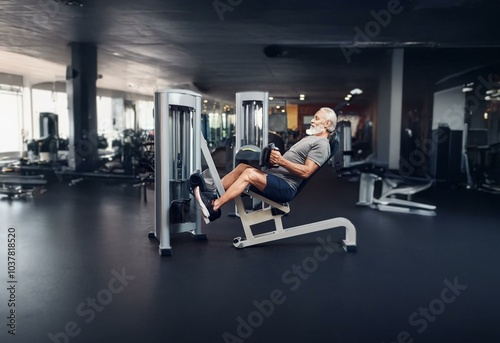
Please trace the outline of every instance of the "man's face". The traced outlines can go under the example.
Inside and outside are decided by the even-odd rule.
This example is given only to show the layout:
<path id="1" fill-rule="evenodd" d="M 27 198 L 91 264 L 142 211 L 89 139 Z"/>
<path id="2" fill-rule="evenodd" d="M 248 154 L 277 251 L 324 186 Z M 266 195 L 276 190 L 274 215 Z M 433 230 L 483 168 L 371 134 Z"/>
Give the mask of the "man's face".
<path id="1" fill-rule="evenodd" d="M 317 111 L 311 122 L 310 128 L 306 130 L 306 134 L 311 135 L 317 135 L 322 133 L 327 130 L 326 129 L 326 121 L 325 117 L 327 116 L 323 113 L 324 112 L 320 110 L 318 111 Z"/>

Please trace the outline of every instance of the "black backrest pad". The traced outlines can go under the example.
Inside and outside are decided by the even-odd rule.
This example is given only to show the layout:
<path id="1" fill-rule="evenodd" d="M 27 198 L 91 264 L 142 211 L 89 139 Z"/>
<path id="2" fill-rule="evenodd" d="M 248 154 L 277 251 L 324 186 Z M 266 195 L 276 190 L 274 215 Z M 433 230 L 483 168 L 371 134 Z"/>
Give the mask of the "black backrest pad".
<path id="1" fill-rule="evenodd" d="M 327 138 L 329 139 L 330 147 L 330 155 L 328 159 L 308 178 L 303 180 L 297 190 L 296 196 L 298 195 L 309 181 L 324 165 L 328 164 L 327 162 L 334 156 L 339 147 L 339 136 L 336 130 Z"/>

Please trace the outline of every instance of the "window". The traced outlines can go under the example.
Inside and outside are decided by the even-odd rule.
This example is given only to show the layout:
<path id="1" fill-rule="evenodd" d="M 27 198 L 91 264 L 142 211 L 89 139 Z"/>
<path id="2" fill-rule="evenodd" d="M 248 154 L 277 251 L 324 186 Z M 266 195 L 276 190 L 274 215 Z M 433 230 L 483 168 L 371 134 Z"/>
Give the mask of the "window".
<path id="1" fill-rule="evenodd" d="M 113 139 L 113 111 L 112 98 L 101 96 L 97 96 L 97 127 L 99 135 L 104 135 L 108 139 Z"/>
<path id="2" fill-rule="evenodd" d="M 18 152 L 22 151 L 23 142 L 22 141 L 23 137 L 22 128 L 22 88 L 5 85 L 0 85 L 0 123 L 1 121 L 0 130 L 0 153 L 11 152 Z"/>
<path id="3" fill-rule="evenodd" d="M 139 129 L 149 130 L 154 129 L 155 123 L 153 115 L 153 101 L 138 100 L 136 103 L 136 109 L 137 113 L 138 125 Z"/>

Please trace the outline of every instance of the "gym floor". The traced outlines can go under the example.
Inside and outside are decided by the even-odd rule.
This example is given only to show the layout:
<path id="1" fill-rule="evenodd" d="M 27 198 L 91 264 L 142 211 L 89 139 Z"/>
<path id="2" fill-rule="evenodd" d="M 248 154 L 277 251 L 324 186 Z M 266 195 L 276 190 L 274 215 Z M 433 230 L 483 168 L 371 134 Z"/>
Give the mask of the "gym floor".
<path id="1" fill-rule="evenodd" d="M 187 233 L 172 237 L 173 257 L 159 257 L 157 241 L 146 238 L 153 224 L 153 190 L 148 191 L 149 202 L 144 203 L 140 189 L 127 186 L 85 181 L 71 187 L 64 183 L 50 184 L 47 192 L 30 200 L 0 201 L 0 215 L 2 219 L 0 277 L 1 342 L 11 342 L 225 342 L 499 342 L 500 304 L 499 244 L 500 240 L 499 196 L 472 190 L 435 187 L 418 196 L 415 200 L 437 205 L 437 216 L 429 217 L 383 212 L 356 206 L 358 183 L 336 177 L 330 168 L 323 168 L 291 204 L 292 212 L 283 220 L 288 227 L 339 216 L 349 218 L 357 228 L 358 252 L 344 253 L 338 245 L 327 243 L 342 238 L 343 229 L 334 229 L 240 250 L 233 248 L 232 239 L 244 235 L 239 219 L 226 216 L 235 209 L 231 204 L 223 208 L 223 218 L 202 228 L 208 237 L 208 241 L 194 241 Z M 16 239 L 15 338 L 8 333 L 10 312 L 7 277 L 7 236 L 9 228 L 15 229 Z"/>

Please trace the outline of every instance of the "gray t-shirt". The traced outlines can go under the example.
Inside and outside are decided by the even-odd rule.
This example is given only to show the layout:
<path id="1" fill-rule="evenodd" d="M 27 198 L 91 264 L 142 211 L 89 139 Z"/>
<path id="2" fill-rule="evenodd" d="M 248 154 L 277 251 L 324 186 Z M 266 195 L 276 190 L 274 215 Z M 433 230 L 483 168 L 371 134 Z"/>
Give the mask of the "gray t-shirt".
<path id="1" fill-rule="evenodd" d="M 322 166 L 326 161 L 330 154 L 330 145 L 328 139 L 316 136 L 306 136 L 290 148 L 283 156 L 286 159 L 291 162 L 299 164 L 305 164 L 306 159 L 308 158 L 315 162 L 318 166 Z M 289 183 L 292 188 L 297 189 L 303 180 L 303 179 L 298 176 L 293 174 L 283 167 L 281 166 L 277 168 L 272 168 L 268 170 L 268 173 L 275 175 L 282 178 Z"/>

